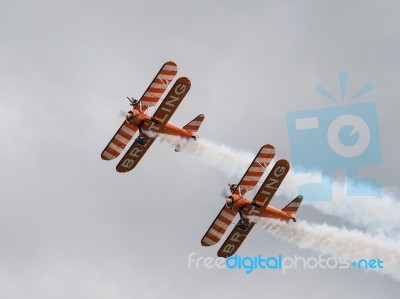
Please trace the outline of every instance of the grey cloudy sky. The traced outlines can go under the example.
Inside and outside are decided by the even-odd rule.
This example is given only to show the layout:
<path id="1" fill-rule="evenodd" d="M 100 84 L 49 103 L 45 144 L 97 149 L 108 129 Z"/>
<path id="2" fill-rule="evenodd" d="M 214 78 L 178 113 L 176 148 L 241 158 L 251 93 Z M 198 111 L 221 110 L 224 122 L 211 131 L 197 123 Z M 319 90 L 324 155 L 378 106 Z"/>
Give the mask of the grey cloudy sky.
<path id="1" fill-rule="evenodd" d="M 0 136 L 1 140 L 0 253 L 0 297 L 6 298 L 210 298 L 256 296 L 315 298 L 357 298 L 398 298 L 399 285 L 392 277 L 352 270 L 297 270 L 284 274 L 274 271 L 259 271 L 247 276 L 243 271 L 221 270 L 189 270 L 187 264 L 188 253 L 195 252 L 200 256 L 216 256 L 217 248 L 202 248 L 199 241 L 222 205 L 221 190 L 231 180 L 216 170 L 156 142 L 133 172 L 121 175 L 115 171 L 115 163 L 100 160 L 100 153 L 121 123 L 120 111 L 129 109 L 125 96 L 140 96 L 163 63 L 171 59 L 178 64 L 178 75 L 191 78 L 192 88 L 171 121 L 182 126 L 201 112 L 207 116 L 199 133 L 202 137 L 254 153 L 265 143 L 275 144 L 278 158 L 290 158 L 286 112 L 332 105 L 313 90 L 319 84 L 339 95 L 338 72 L 349 71 L 349 90 L 354 91 L 369 80 L 375 89 L 363 97 L 363 101 L 376 101 L 384 163 L 366 167 L 365 174 L 378 180 L 386 187 L 397 191 L 400 147 L 396 134 L 399 105 L 400 38 L 398 34 L 400 5 L 397 1 L 80 1 L 0 1 Z M 315 253 L 276 239 L 260 229 L 255 229 L 240 249 L 242 255 L 290 255 L 315 256 Z M 311 207 L 302 207 L 299 216 L 342 225 L 340 220 L 321 215 Z"/>

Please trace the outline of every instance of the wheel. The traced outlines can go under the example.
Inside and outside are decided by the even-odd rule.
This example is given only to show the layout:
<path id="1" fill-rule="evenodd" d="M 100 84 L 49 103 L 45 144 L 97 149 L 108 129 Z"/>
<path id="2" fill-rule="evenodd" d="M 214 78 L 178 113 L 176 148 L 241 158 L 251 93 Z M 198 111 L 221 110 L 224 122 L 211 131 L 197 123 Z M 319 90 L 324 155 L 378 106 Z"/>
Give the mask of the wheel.
<path id="1" fill-rule="evenodd" d="M 141 136 L 137 137 L 135 141 L 141 145 L 145 145 L 146 144 L 146 140 L 142 137 Z"/>

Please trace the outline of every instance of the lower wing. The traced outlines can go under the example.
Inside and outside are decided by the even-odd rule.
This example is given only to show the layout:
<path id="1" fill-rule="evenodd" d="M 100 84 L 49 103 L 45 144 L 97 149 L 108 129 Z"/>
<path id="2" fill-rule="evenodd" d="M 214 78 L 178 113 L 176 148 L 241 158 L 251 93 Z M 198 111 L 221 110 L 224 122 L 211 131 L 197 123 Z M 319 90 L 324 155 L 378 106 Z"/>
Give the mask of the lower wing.
<path id="1" fill-rule="evenodd" d="M 142 136 L 141 142 L 138 141 L 138 139 L 134 142 L 127 152 L 118 164 L 116 168 L 117 171 L 123 173 L 130 171 L 135 167 L 147 151 L 150 146 L 151 146 L 155 139 L 154 138 L 150 138 L 146 136 Z"/>

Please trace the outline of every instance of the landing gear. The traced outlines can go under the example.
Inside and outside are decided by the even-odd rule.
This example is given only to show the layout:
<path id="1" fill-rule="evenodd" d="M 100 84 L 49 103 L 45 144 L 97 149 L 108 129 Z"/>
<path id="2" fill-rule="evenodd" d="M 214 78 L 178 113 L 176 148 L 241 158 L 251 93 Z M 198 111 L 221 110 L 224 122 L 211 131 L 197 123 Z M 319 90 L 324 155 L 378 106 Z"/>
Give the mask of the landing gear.
<path id="1" fill-rule="evenodd" d="M 137 126 L 139 131 L 139 136 L 134 140 L 138 143 L 143 146 L 146 145 L 147 141 L 146 140 L 143 136 L 143 132 L 142 125 L 143 127 L 143 122 L 142 122 Z"/>
<path id="2" fill-rule="evenodd" d="M 159 124 L 162 122 L 155 117 L 153 115 L 151 118 L 151 121 L 155 123 L 155 124 Z"/>
<path id="3" fill-rule="evenodd" d="M 238 228 L 242 230 L 247 230 L 248 226 L 249 225 L 247 225 L 241 220 L 240 220 L 237 225 Z"/>
<path id="4" fill-rule="evenodd" d="M 240 217 L 240 221 L 238 222 L 237 227 L 242 230 L 247 230 L 247 229 L 249 225 L 248 219 L 246 219 L 246 216 L 245 216 L 242 208 L 240 208 L 238 212 L 239 212 Z"/>
<path id="5" fill-rule="evenodd" d="M 147 142 L 145 138 L 139 135 L 135 140 L 135 141 L 141 145 L 146 145 Z"/>
<path id="6" fill-rule="evenodd" d="M 262 208 L 262 205 L 261 205 L 254 201 L 254 202 L 251 203 L 252 205 L 258 208 Z"/>
<path id="7" fill-rule="evenodd" d="M 182 146 L 179 144 L 177 144 L 175 148 L 175 152 L 180 152 L 182 150 Z"/>

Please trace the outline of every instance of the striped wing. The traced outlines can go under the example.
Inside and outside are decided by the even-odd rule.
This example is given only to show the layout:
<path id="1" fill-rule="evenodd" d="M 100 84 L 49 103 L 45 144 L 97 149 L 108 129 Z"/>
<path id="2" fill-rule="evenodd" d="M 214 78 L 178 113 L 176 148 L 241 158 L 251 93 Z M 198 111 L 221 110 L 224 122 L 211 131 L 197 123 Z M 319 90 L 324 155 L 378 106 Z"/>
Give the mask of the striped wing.
<path id="1" fill-rule="evenodd" d="M 283 181 L 290 168 L 290 165 L 288 161 L 284 159 L 280 159 L 282 160 L 277 161 L 260 188 L 257 193 L 253 200 L 253 201 L 259 204 L 263 207 L 268 206 L 271 200 L 275 194 L 278 189 L 280 185 Z M 254 215 L 257 216 L 257 209 L 251 209 L 255 212 L 254 214 L 250 213 L 250 215 Z"/>
<path id="2" fill-rule="evenodd" d="M 263 174 L 265 170 L 273 158 L 275 154 L 275 148 L 271 145 L 267 144 L 262 147 L 251 164 L 238 185 L 235 190 L 233 194 L 238 194 L 242 196 L 248 191 L 254 189 L 257 183 Z M 219 241 L 235 217 L 238 211 L 233 210 L 226 206 L 224 206 L 202 239 L 201 242 L 203 246 L 209 246 L 213 245 Z"/>
<path id="3" fill-rule="evenodd" d="M 266 207 L 269 203 L 279 187 L 289 170 L 290 166 L 287 160 L 282 159 L 277 162 L 274 166 L 259 190 L 253 200 L 262 206 L 262 208 Z M 221 247 L 218 252 L 218 256 L 226 258 L 233 255 L 238 249 L 241 245 L 255 224 L 251 223 L 245 230 L 239 228 L 237 224 L 225 241 Z M 253 206 L 248 214 L 254 216 L 259 216 L 260 209 Z M 298 206 L 296 199 L 292 202 L 296 202 L 297 206 Z M 288 207 L 291 205 L 289 203 Z"/>
<path id="4" fill-rule="evenodd" d="M 143 145 L 140 144 L 136 141 L 135 141 L 121 160 L 118 164 L 116 168 L 117 172 L 124 173 L 130 171 L 135 167 L 147 151 L 150 146 L 151 146 L 155 139 L 153 138 L 148 138 L 147 136 L 143 136 L 143 139 L 147 142 Z"/>
<path id="5" fill-rule="evenodd" d="M 164 64 L 155 77 L 141 98 L 139 102 L 135 107 L 135 108 L 139 107 L 142 112 L 146 111 L 148 107 L 156 105 L 158 101 L 165 91 L 177 73 L 177 66 L 174 62 L 170 61 Z M 137 127 L 133 126 L 125 121 L 124 122 L 102 153 L 101 156 L 103 160 L 111 160 L 119 156 L 123 150 L 130 141 L 137 130 Z"/>
<path id="6" fill-rule="evenodd" d="M 262 147 L 253 161 L 250 165 L 240 182 L 236 188 L 233 193 L 240 196 L 244 196 L 247 191 L 254 189 L 257 184 L 275 155 L 275 149 L 272 145 L 268 144 Z"/>
<path id="7" fill-rule="evenodd" d="M 220 240 L 235 217 L 238 211 L 233 210 L 228 207 L 224 205 L 220 212 L 217 216 L 208 230 L 201 240 L 201 244 L 204 246 L 210 246 L 216 244 Z"/>
<path id="8" fill-rule="evenodd" d="M 128 123 L 128 122 L 124 120 L 124 122 L 101 154 L 101 158 L 104 160 L 111 160 L 119 156 L 120 154 L 132 138 L 136 131 L 137 131 L 137 127 Z"/>
<path id="9" fill-rule="evenodd" d="M 233 255 L 238 249 L 252 229 L 256 223 L 252 223 L 244 230 L 240 228 L 236 225 L 232 231 L 219 250 L 217 256 L 222 257 L 226 258 Z"/>
<path id="10" fill-rule="evenodd" d="M 148 107 L 156 105 L 158 101 L 168 87 L 168 86 L 174 78 L 177 73 L 177 65 L 171 61 L 167 61 L 163 66 L 157 74 L 145 92 L 142 96 L 139 102 L 135 108 L 138 106 L 142 112 L 146 111 Z"/>
<path id="11" fill-rule="evenodd" d="M 175 83 L 163 101 L 157 109 L 153 116 L 153 117 L 157 122 L 157 124 L 152 124 L 149 130 L 154 131 L 158 131 L 162 127 L 167 124 L 169 120 L 172 116 L 176 110 L 191 87 L 191 83 L 189 79 L 185 77 L 180 77 Z"/>

